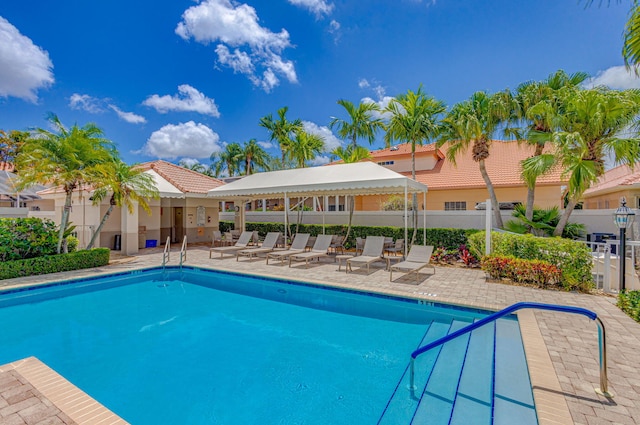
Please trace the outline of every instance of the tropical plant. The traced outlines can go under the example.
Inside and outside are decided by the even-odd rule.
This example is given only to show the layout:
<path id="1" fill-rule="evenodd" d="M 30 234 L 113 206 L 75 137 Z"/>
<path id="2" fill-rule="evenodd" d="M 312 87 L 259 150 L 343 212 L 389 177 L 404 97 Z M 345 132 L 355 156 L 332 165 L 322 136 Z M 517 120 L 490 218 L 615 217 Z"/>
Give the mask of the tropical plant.
<path id="1" fill-rule="evenodd" d="M 528 144 L 534 147 L 533 157 L 539 157 L 544 151 L 546 145 L 550 140 L 559 116 L 563 113 L 563 104 L 562 99 L 567 96 L 567 91 L 578 90 L 580 85 L 588 78 L 588 74 L 579 72 L 570 75 L 560 69 L 543 81 L 531 81 L 523 83 L 518 87 L 514 96 L 515 106 L 515 114 L 514 119 L 521 128 L 505 130 L 507 134 L 515 135 L 517 140 L 523 140 Z M 538 163 L 539 167 L 526 169 L 522 173 L 522 177 L 527 185 L 526 211 L 525 216 L 528 220 L 532 220 L 535 197 L 535 188 L 538 177 L 549 172 L 553 169 L 553 163 Z"/>
<path id="2" fill-rule="evenodd" d="M 25 140 L 29 137 L 29 133 L 15 130 L 8 132 L 0 130 L 0 162 L 10 163 L 14 163 L 15 159 L 20 152 Z"/>
<path id="3" fill-rule="evenodd" d="M 211 154 L 210 158 L 212 162 L 211 168 L 215 177 L 220 177 L 226 169 L 227 176 L 232 177 L 240 172 L 241 166 L 240 166 L 243 155 L 243 150 L 239 143 L 234 142 L 226 145 L 224 150 L 220 152 L 215 152 Z"/>
<path id="4" fill-rule="evenodd" d="M 517 220 L 512 220 L 505 223 L 505 229 L 514 233 L 524 234 L 529 233 L 538 236 L 552 236 L 555 228 L 561 216 L 559 208 L 556 206 L 545 209 L 534 208 L 533 211 L 532 219 L 528 219 L 525 214 L 528 209 L 526 206 L 519 204 L 514 207 L 513 216 Z M 586 232 L 586 228 L 583 224 L 575 223 L 567 223 L 562 234 L 563 238 L 577 239 L 583 237 Z"/>
<path id="5" fill-rule="evenodd" d="M 409 201 L 408 204 L 404 196 L 400 195 L 391 196 L 381 203 L 381 209 L 384 211 L 404 211 L 406 202 L 407 204 L 407 210 L 414 210 L 413 205 L 414 207 L 413 201 Z"/>
<path id="6" fill-rule="evenodd" d="M 69 129 L 64 126 L 56 115 L 50 114 L 48 119 L 54 131 L 39 128 L 23 143 L 22 150 L 15 160 L 20 173 L 18 179 L 18 186 L 20 190 L 38 184 L 62 186 L 65 193 L 65 201 L 59 231 L 57 253 L 61 253 L 64 237 L 64 233 L 67 228 L 73 193 L 76 189 L 102 181 L 105 175 L 105 164 L 110 164 L 117 156 L 114 144 L 104 137 L 103 131 L 91 122 L 82 127 L 75 125 Z"/>
<path id="7" fill-rule="evenodd" d="M 259 122 L 259 126 L 266 128 L 270 133 L 270 141 L 274 141 L 278 143 L 281 151 L 281 160 L 282 168 L 285 168 L 286 162 L 286 156 L 292 142 L 293 135 L 298 131 L 304 129 L 300 119 L 289 121 L 286 116 L 289 107 L 285 106 L 277 110 L 278 119 L 274 119 L 271 114 L 261 118 Z"/>
<path id="8" fill-rule="evenodd" d="M 391 115 L 386 127 L 385 142 L 388 148 L 394 141 L 406 142 L 411 144 L 412 179 L 416 180 L 415 154 L 416 146 L 436 139 L 442 131 L 442 115 L 446 110 L 446 106 L 443 102 L 425 94 L 420 86 L 416 93 L 410 90 L 405 94 L 400 95 L 390 101 L 385 111 Z M 414 207 L 413 211 L 413 225 L 414 231 L 411 242 L 412 246 L 416 238 L 418 211 Z M 413 206 L 417 205 L 417 194 L 413 193 Z"/>
<path id="9" fill-rule="evenodd" d="M 551 137 L 556 149 L 553 153 L 547 153 L 522 161 L 525 171 L 536 168 L 543 164 L 558 164 L 561 168 L 564 176 L 568 181 L 567 193 L 568 201 L 563 213 L 553 233 L 554 236 L 561 236 L 570 216 L 583 194 L 604 172 L 604 160 L 610 156 L 614 158 L 616 164 L 624 164 L 632 166 L 640 160 L 640 139 L 636 135 L 637 118 L 640 111 L 640 89 L 619 91 L 598 87 L 593 89 L 570 92 L 564 99 L 563 114 L 558 117 L 558 127 Z"/>
<path id="10" fill-rule="evenodd" d="M 213 178 L 213 172 L 210 168 L 199 162 L 195 161 L 196 162 L 181 160 L 178 165 L 182 167 L 208 176 Z"/>
<path id="11" fill-rule="evenodd" d="M 159 193 L 154 179 L 151 175 L 144 172 L 144 170 L 136 166 L 130 166 L 122 161 L 117 159 L 106 167 L 106 174 L 103 179 L 96 187 L 93 193 L 92 197 L 94 205 L 100 205 L 101 201 L 110 194 L 109 206 L 102 218 L 98 226 L 95 230 L 89 243 L 86 249 L 91 249 L 99 236 L 102 228 L 109 218 L 115 207 L 126 207 L 129 213 L 133 213 L 137 203 L 145 211 L 149 214 L 152 214 L 148 202 L 149 199 L 155 199 L 159 198 Z"/>
<path id="12" fill-rule="evenodd" d="M 269 170 L 270 155 L 261 147 L 255 139 L 251 139 L 242 146 L 242 158 L 244 162 L 245 175 L 251 175 L 256 169 Z"/>
<path id="13" fill-rule="evenodd" d="M 290 145 L 287 154 L 288 159 L 295 163 L 298 168 L 303 168 L 306 166 L 306 162 L 315 159 L 324 149 L 324 140 L 320 135 L 308 133 L 304 130 L 299 130 L 295 132 L 295 136 Z"/>
<path id="14" fill-rule="evenodd" d="M 351 102 L 340 98 L 337 103 L 343 107 L 349 116 L 348 120 L 332 117 L 329 125 L 332 130 L 336 126 L 338 134 L 343 140 L 349 140 L 353 148 L 357 147 L 357 139 L 362 138 L 366 139 L 371 144 L 373 144 L 377 132 L 384 129 L 384 122 L 379 118 L 374 117 L 375 113 L 380 112 L 380 108 L 376 103 L 368 102 L 360 103 L 357 107 Z"/>
<path id="15" fill-rule="evenodd" d="M 633 68 L 636 74 L 639 75 L 640 57 L 640 6 L 637 0 L 633 0 L 630 13 L 624 31 L 624 41 L 622 53 L 627 69 Z"/>
<path id="16" fill-rule="evenodd" d="M 491 94 L 481 91 L 473 94 L 469 100 L 456 104 L 449 112 L 443 121 L 444 127 L 438 146 L 448 142 L 448 148 L 446 154 L 448 160 L 455 164 L 457 156 L 465 153 L 471 147 L 473 160 L 478 163 L 481 174 L 489 193 L 492 205 L 499 205 L 493 184 L 486 170 L 485 160 L 489 157 L 492 138 L 496 131 L 513 116 L 513 104 L 512 95 L 507 91 Z M 502 217 L 498 208 L 493 208 L 496 224 L 499 228 L 503 227 Z"/>

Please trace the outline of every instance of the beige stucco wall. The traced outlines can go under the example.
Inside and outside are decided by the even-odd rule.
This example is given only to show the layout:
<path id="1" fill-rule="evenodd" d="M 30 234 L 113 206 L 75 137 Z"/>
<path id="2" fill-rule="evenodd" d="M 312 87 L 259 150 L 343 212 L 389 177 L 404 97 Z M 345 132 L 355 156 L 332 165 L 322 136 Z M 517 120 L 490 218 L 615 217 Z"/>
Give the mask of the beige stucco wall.
<path id="1" fill-rule="evenodd" d="M 377 157 L 375 162 L 383 166 L 396 172 L 412 172 L 412 164 L 411 157 L 400 158 L 398 157 L 391 156 L 389 157 Z M 432 155 L 421 155 L 416 157 L 416 170 L 432 170 L 435 166 L 437 162 L 437 158 Z M 392 160 L 394 164 L 386 164 Z"/>
<path id="2" fill-rule="evenodd" d="M 636 189 L 628 189 L 626 190 L 621 190 L 609 193 L 588 197 L 584 199 L 583 208 L 586 209 L 617 209 L 620 205 L 620 198 L 625 197 L 627 202 L 627 206 L 634 208 L 639 208 L 640 190 Z"/>

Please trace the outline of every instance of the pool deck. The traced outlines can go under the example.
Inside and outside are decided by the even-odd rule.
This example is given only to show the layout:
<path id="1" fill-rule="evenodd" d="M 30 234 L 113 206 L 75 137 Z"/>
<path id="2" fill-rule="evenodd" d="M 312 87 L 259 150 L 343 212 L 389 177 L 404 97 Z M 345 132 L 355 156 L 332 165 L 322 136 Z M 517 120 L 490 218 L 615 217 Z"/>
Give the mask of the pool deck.
<path id="1" fill-rule="evenodd" d="M 304 263 L 295 263 L 293 268 L 275 263 L 266 265 L 264 258 L 249 260 L 244 257 L 238 262 L 231 256 L 209 258 L 208 246 L 189 246 L 186 265 L 308 281 L 328 285 L 498 310 L 518 302 L 538 302 L 582 307 L 596 312 L 606 326 L 607 336 L 609 389 L 615 396 L 611 400 L 599 395 L 593 390 L 599 387 L 598 340 L 596 323 L 585 317 L 571 314 L 528 310 L 519 313 L 519 317 L 540 424 L 567 424 L 586 425 L 609 424 L 640 424 L 640 325 L 616 308 L 614 296 L 592 295 L 545 290 L 487 282 L 484 273 L 479 270 L 449 267 L 436 267 L 436 275 L 422 274 L 419 285 L 415 285 L 415 277 L 403 278 L 401 274 L 394 274 L 394 282 L 390 283 L 382 262 L 372 267 L 371 274 L 367 275 L 365 269 L 346 274 L 331 257 L 305 268 Z M 122 424 L 126 422 L 114 415 L 110 416 L 94 401 L 95 416 L 78 414 L 79 409 L 55 392 L 75 388 L 69 383 L 55 387 L 49 386 L 18 371 L 10 365 L 0 366 L 0 424 Z M 0 289 L 118 272 L 161 265 L 162 248 L 143 249 L 136 257 L 116 259 L 109 266 L 78 271 L 0 281 Z M 36 405 L 34 397 L 52 413 L 47 418 L 28 419 L 31 405 L 20 409 L 7 401 L 15 391 L 16 381 L 29 387 L 29 400 Z M 177 265 L 180 255 L 174 250 L 169 265 Z"/>

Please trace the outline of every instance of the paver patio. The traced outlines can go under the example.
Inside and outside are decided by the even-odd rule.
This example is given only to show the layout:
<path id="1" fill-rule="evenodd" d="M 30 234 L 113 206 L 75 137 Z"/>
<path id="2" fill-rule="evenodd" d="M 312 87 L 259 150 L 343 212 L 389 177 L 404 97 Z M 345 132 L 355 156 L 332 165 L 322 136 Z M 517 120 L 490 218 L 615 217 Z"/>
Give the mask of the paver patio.
<path id="1" fill-rule="evenodd" d="M 304 264 L 296 264 L 291 268 L 277 263 L 266 265 L 264 259 L 236 261 L 235 256 L 208 259 L 208 245 L 189 247 L 186 265 L 190 265 L 269 276 L 283 277 L 376 292 L 388 293 L 443 302 L 447 302 L 497 310 L 518 302 L 539 302 L 583 307 L 596 312 L 605 324 L 607 331 L 609 390 L 616 395 L 612 400 L 595 394 L 594 388 L 599 387 L 598 344 L 596 323 L 585 317 L 563 313 L 529 311 L 520 315 L 540 423 L 589 425 L 600 424 L 640 424 L 640 377 L 637 364 L 640 351 L 640 325 L 628 317 L 615 306 L 615 298 L 611 296 L 561 292 L 487 282 L 484 273 L 478 270 L 436 267 L 436 275 L 425 275 L 417 286 L 414 277 L 400 278 L 391 283 L 381 261 L 370 275 L 358 270 L 348 274 L 338 271 L 338 264 L 329 259 L 305 269 Z M 58 280 L 91 276 L 160 265 L 162 261 L 162 249 L 146 249 L 135 257 L 101 268 L 0 281 L 0 289 L 21 285 L 43 283 Z M 56 406 L 79 424 L 98 422 L 79 421 L 63 409 Z M 169 264 L 176 265 L 179 255 L 174 251 Z M 0 372 L 0 381 L 4 379 L 5 372 Z M 0 409 L 0 424 L 4 418 Z"/>

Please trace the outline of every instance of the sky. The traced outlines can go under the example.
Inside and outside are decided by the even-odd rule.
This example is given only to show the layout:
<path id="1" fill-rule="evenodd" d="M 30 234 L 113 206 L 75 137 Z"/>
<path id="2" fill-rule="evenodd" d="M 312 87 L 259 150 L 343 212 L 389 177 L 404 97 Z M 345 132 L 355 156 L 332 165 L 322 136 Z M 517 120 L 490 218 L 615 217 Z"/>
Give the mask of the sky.
<path id="1" fill-rule="evenodd" d="M 587 8 L 584 0 L 211 0 L 108 0 L 4 1 L 0 5 L 0 130 L 49 129 L 46 114 L 55 113 L 66 126 L 96 123 L 116 145 L 123 159 L 130 164 L 160 159 L 210 164 L 209 156 L 231 142 L 246 142 L 254 137 L 270 154 L 279 156 L 278 147 L 269 142 L 269 132 L 258 125 L 260 118 L 288 105 L 288 119 L 301 119 L 308 131 L 324 136 L 326 150 L 314 164 L 328 163 L 331 149 L 346 144 L 327 127 L 332 117 L 348 118 L 338 101 L 387 103 L 392 97 L 423 86 L 424 91 L 451 106 L 470 97 L 476 91 L 496 92 L 532 80 L 541 80 L 561 68 L 571 74 L 580 70 L 591 75 L 590 85 L 606 85 L 614 89 L 640 88 L 640 81 L 624 69 L 621 53 L 622 35 L 631 1 L 595 3 Z M 370 148 L 383 147 L 381 134 Z"/>

